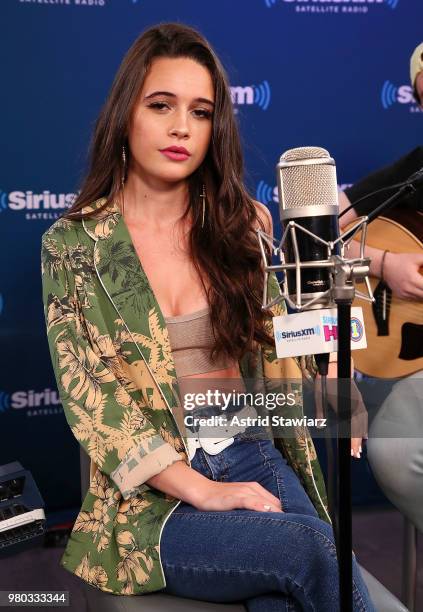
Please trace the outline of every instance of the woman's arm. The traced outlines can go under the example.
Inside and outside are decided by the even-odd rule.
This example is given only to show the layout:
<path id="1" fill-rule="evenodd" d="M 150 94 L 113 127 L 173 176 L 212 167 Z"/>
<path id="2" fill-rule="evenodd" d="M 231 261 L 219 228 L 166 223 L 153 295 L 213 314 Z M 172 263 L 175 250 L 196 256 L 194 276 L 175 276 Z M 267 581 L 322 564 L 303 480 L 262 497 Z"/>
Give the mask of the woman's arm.
<path id="1" fill-rule="evenodd" d="M 116 483 L 125 499 L 131 497 L 139 485 L 174 462 L 181 460 L 181 455 L 162 436 L 145 414 L 142 402 L 135 401 L 105 362 L 98 346 L 93 345 L 88 334 L 87 324 L 91 326 L 91 333 L 100 336 L 99 332 L 93 324 L 85 321 L 81 314 L 79 298 L 75 288 L 75 279 L 66 247 L 61 236 L 54 236 L 54 229 L 43 234 L 41 255 L 43 299 L 48 341 L 57 386 L 67 421 L 75 437 L 96 465 Z"/>
<path id="2" fill-rule="evenodd" d="M 186 502 L 203 511 L 226 511 L 239 508 L 261 511 L 283 511 L 280 500 L 257 482 L 217 482 L 209 479 L 183 462 L 179 461 L 168 467 L 160 473 L 148 480 L 148 484 L 162 491 Z"/>
<path id="3" fill-rule="evenodd" d="M 199 503 L 203 495 L 206 491 L 211 481 L 205 476 L 199 472 L 188 466 L 183 460 L 176 462 L 146 481 L 147 484 L 169 495 L 195 506 Z"/>

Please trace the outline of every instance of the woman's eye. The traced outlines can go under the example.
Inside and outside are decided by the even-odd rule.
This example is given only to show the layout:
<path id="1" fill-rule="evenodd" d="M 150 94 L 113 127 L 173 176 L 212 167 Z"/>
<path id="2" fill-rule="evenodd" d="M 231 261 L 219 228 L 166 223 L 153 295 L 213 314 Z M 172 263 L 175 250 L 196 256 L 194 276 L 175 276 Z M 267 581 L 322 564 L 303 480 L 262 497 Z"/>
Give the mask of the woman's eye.
<path id="1" fill-rule="evenodd" d="M 200 119 L 210 119 L 212 116 L 212 112 L 206 109 L 194 109 L 193 112 L 194 116 Z M 157 102 L 152 102 L 147 106 L 158 111 L 164 111 L 170 108 L 169 104 L 165 102 L 155 101 Z"/>
<path id="2" fill-rule="evenodd" d="M 153 108 L 159 110 L 163 110 L 164 108 L 168 108 L 168 104 L 167 104 L 163 102 L 154 102 L 148 105 L 149 108 Z"/>
<path id="3" fill-rule="evenodd" d="M 212 115 L 211 111 L 204 109 L 198 109 L 194 110 L 194 113 L 197 117 L 202 118 L 210 119 L 212 116 Z"/>

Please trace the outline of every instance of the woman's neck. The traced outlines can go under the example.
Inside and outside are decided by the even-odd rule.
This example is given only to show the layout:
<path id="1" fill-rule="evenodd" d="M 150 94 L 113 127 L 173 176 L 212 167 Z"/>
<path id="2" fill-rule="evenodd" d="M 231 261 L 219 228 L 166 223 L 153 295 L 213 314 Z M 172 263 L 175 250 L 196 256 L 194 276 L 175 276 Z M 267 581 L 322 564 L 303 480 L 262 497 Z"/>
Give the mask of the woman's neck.
<path id="1" fill-rule="evenodd" d="M 175 224 L 181 217 L 187 205 L 188 193 L 188 185 L 186 181 L 173 184 L 155 181 L 146 181 L 138 175 L 134 174 L 129 174 L 123 191 L 124 205 L 124 216 L 127 223 L 140 224 L 147 225 L 158 229 L 166 226 Z"/>

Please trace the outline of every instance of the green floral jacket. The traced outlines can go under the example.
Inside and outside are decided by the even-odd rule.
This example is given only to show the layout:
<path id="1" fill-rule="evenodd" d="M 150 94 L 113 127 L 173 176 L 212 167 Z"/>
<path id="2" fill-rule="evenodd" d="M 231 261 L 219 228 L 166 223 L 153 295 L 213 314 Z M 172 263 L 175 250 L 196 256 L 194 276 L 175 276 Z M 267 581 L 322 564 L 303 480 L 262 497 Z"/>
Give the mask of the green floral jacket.
<path id="1" fill-rule="evenodd" d="M 180 458 L 190 465 L 187 449 L 186 432 L 182 432 L 175 414 L 177 381 L 166 324 L 118 208 L 114 206 L 94 219 L 79 221 L 59 219 L 42 236 L 42 276 L 44 308 L 51 358 L 66 419 L 74 435 L 91 459 L 90 485 L 60 563 L 65 568 L 105 592 L 126 595 L 142 594 L 163 589 L 166 584 L 160 557 L 160 540 L 164 524 L 181 501 L 145 484 L 147 480 Z M 320 517 L 329 522 L 324 482 L 312 440 L 305 427 L 297 427 L 294 436 L 274 439 L 274 443 L 297 474 Z M 271 379 L 294 378 L 291 388 L 296 392 L 296 403 L 290 414 L 302 415 L 301 371 L 294 359 L 277 359 L 275 350 L 261 348 L 245 357 L 239 363 L 243 378 L 260 378 L 270 385 Z M 274 297 L 279 290 L 274 275 L 269 281 L 269 294 Z M 105 202 L 101 198 L 84 210 L 94 210 Z M 282 304 L 272 307 L 275 315 L 285 312 Z M 269 331 L 273 329 L 272 319 L 268 318 Z"/>

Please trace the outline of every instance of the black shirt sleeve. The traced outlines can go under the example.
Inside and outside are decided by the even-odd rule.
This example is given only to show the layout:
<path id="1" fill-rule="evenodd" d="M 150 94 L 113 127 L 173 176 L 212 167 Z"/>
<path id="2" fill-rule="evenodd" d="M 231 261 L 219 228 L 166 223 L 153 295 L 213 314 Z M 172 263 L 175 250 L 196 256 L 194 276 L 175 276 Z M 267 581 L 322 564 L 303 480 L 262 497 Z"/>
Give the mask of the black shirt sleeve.
<path id="1" fill-rule="evenodd" d="M 423 167 L 423 147 L 417 147 L 394 163 L 384 167 L 372 173 L 344 191 L 352 203 L 371 192 L 384 187 L 404 181 L 415 172 Z M 354 207 L 358 215 L 363 215 L 367 214 L 395 193 L 395 190 L 380 193 L 365 200 Z M 414 193 L 405 197 L 395 206 L 404 206 L 423 212 L 423 189 L 421 188 Z"/>

